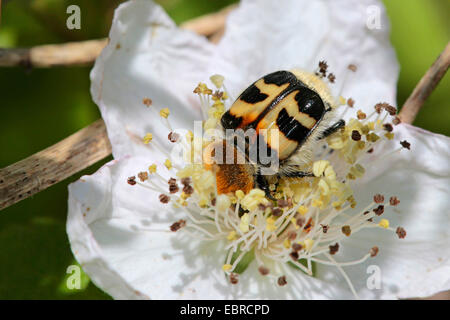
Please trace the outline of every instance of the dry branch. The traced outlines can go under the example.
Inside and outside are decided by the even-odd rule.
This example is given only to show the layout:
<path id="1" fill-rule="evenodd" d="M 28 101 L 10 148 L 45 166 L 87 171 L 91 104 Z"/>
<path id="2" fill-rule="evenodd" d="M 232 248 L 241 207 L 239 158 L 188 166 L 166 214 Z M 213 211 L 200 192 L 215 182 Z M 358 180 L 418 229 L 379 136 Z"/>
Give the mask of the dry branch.
<path id="1" fill-rule="evenodd" d="M 8 67 L 21 66 L 37 68 L 38 67 L 69 66 L 89 65 L 93 63 L 102 50 L 107 45 L 108 39 L 99 39 L 93 40 L 60 44 L 46 45 L 37 46 L 30 48 L 20 48 L 4 49 L 0 48 L 0 67 Z M 206 15 L 200 17 L 186 22 L 180 25 L 180 27 L 208 37 L 214 42 L 218 41 L 216 34 L 222 34 L 227 16 L 234 6 L 232 5 L 218 12 Z"/>
<path id="2" fill-rule="evenodd" d="M 0 169 L 0 210 L 45 189 L 50 186 L 84 169 L 111 154 L 111 147 L 107 135 L 105 126 L 103 120 L 100 119 L 95 122 L 56 144 L 27 158 L 2 169 Z"/>
<path id="3" fill-rule="evenodd" d="M 0 210 L 43 190 L 101 160 L 111 154 L 111 149 L 104 122 L 100 119 L 60 142 L 25 159 L 0 170 Z M 93 62 L 107 43 L 107 39 L 102 39 L 56 45 L 49 45 L 39 46 L 29 49 L 0 49 L 0 66 L 16 66 L 21 65 L 33 67 L 49 67 L 59 65 L 67 66 L 88 64 Z M 230 6 L 216 13 L 206 15 L 184 23 L 180 27 L 193 31 L 206 36 L 213 42 L 218 41 L 223 32 L 226 16 L 234 6 Z"/>
<path id="4" fill-rule="evenodd" d="M 450 41 L 444 50 L 425 74 L 415 88 L 403 106 L 399 114 L 401 121 L 407 123 L 412 124 L 421 108 L 426 100 L 433 91 L 445 74 L 449 67 L 450 63 Z"/>
<path id="5" fill-rule="evenodd" d="M 0 67 L 22 66 L 29 67 L 42 67 L 86 65 L 92 63 L 100 53 L 107 43 L 107 39 L 102 39 L 98 40 L 92 40 L 77 42 L 72 42 L 61 44 L 36 46 L 28 49 L 23 49 L 19 48 L 15 49 L 0 49 Z"/>

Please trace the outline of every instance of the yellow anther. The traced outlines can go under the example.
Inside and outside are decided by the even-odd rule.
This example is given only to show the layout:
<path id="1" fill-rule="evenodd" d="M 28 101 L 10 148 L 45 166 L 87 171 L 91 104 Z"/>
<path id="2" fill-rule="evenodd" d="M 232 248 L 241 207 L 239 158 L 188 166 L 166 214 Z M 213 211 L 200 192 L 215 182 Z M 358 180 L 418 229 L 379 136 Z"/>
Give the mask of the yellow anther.
<path id="1" fill-rule="evenodd" d="M 365 147 L 365 142 L 361 140 L 356 143 L 356 144 L 359 150 L 363 150 Z"/>
<path id="2" fill-rule="evenodd" d="M 194 136 L 193 132 L 190 130 L 189 130 L 186 135 L 186 138 L 189 142 L 193 140 Z"/>
<path id="3" fill-rule="evenodd" d="M 147 133 L 143 138 L 143 140 L 144 144 L 148 144 L 152 141 L 153 137 L 154 136 L 150 133 Z"/>
<path id="4" fill-rule="evenodd" d="M 324 179 L 320 179 L 318 186 L 320 191 L 320 194 L 324 196 L 328 195 L 330 192 L 330 188 Z"/>
<path id="5" fill-rule="evenodd" d="M 241 218 L 240 224 L 239 227 L 242 232 L 245 233 L 249 231 L 249 217 L 248 213 L 245 213 Z"/>
<path id="6" fill-rule="evenodd" d="M 198 205 L 202 208 L 203 208 L 207 207 L 208 203 L 208 200 L 204 198 L 203 198 L 199 200 Z"/>
<path id="7" fill-rule="evenodd" d="M 297 225 L 297 222 L 295 218 L 291 218 L 290 220 L 291 222 L 294 226 L 297 231 L 300 227 Z"/>
<path id="8" fill-rule="evenodd" d="M 381 219 L 378 224 L 381 227 L 386 229 L 389 228 L 389 220 L 385 219 Z"/>
<path id="9" fill-rule="evenodd" d="M 386 132 L 388 133 L 385 133 L 385 137 L 390 140 L 392 140 L 394 137 L 395 136 L 394 133 L 390 132 Z"/>
<path id="10" fill-rule="evenodd" d="M 356 178 L 359 178 L 363 176 L 365 172 L 365 169 L 362 165 L 358 164 L 354 165 L 356 166 L 351 167 L 349 171 L 349 175 Z"/>
<path id="11" fill-rule="evenodd" d="M 228 235 L 227 234 L 227 239 L 228 241 L 232 241 L 236 239 L 237 238 L 237 234 L 236 231 L 232 230 L 234 231 L 230 231 Z"/>
<path id="12" fill-rule="evenodd" d="M 166 167 L 166 168 L 170 170 L 172 167 L 172 162 L 168 159 L 166 159 L 164 163 L 164 164 Z"/>
<path id="13" fill-rule="evenodd" d="M 216 74 L 212 76 L 211 75 L 210 79 L 213 84 L 219 89 L 221 88 L 223 84 L 224 78 L 222 75 Z"/>
<path id="14" fill-rule="evenodd" d="M 153 164 L 149 166 L 148 169 L 149 173 L 151 174 L 156 173 L 157 169 L 157 168 L 156 164 Z"/>
<path id="15" fill-rule="evenodd" d="M 170 112 L 168 108 L 164 108 L 160 110 L 160 116 L 164 118 L 168 118 L 168 117 L 170 113 Z"/>
<path id="16" fill-rule="evenodd" d="M 190 195 L 189 195 L 184 192 L 182 192 L 180 196 L 181 199 L 186 200 L 188 198 L 189 198 Z"/>
<path id="17" fill-rule="evenodd" d="M 304 247 L 306 251 L 310 251 L 312 248 L 314 244 L 314 240 L 310 239 L 305 239 L 304 242 Z"/>
<path id="18" fill-rule="evenodd" d="M 336 174 L 332 166 L 330 165 L 331 166 L 327 166 L 324 172 L 325 177 L 330 180 L 336 180 Z"/>
<path id="19" fill-rule="evenodd" d="M 222 96 L 222 100 L 224 100 L 228 99 L 228 93 L 225 91 L 224 91 Z"/>
<path id="20" fill-rule="evenodd" d="M 195 88 L 193 92 L 199 94 L 203 94 L 208 95 L 212 94 L 212 90 L 208 88 L 206 84 L 202 83 L 199 83 L 197 87 Z"/>
<path id="21" fill-rule="evenodd" d="M 226 272 L 231 270 L 232 269 L 232 265 L 230 264 L 225 264 L 222 266 L 222 270 Z"/>
<path id="22" fill-rule="evenodd" d="M 297 212 L 302 215 L 305 215 L 308 211 L 309 210 L 308 207 L 302 205 L 298 207 Z"/>
<path id="23" fill-rule="evenodd" d="M 291 245 L 291 243 L 289 239 L 285 239 L 283 243 L 283 246 L 287 249 L 289 249 Z"/>
<path id="24" fill-rule="evenodd" d="M 329 161 L 325 160 L 318 160 L 320 161 L 315 161 L 313 164 L 313 174 L 317 177 L 321 177 L 324 172 L 326 168 L 330 165 Z"/>
<path id="25" fill-rule="evenodd" d="M 373 133 L 368 134 L 367 136 L 367 140 L 371 142 L 376 142 L 380 137 L 376 134 L 372 132 Z"/>
<path id="26" fill-rule="evenodd" d="M 217 119 L 213 117 L 212 118 L 208 118 L 204 123 L 204 126 L 203 126 L 205 130 L 207 130 L 216 128 L 217 124 Z"/>
<path id="27" fill-rule="evenodd" d="M 345 141 L 341 134 L 335 134 L 326 139 L 327 140 L 328 146 L 332 149 L 338 150 L 344 148 L 345 146 Z"/>
<path id="28" fill-rule="evenodd" d="M 315 199 L 313 199 L 312 204 L 313 207 L 317 207 L 319 208 L 323 206 L 323 201 Z"/>
<path id="29" fill-rule="evenodd" d="M 229 197 L 226 195 L 222 194 L 217 197 L 216 204 L 218 210 L 223 212 L 227 210 L 231 205 L 231 201 Z"/>
<path id="30" fill-rule="evenodd" d="M 346 100 L 343 96 L 339 96 L 339 104 L 341 105 L 345 105 L 346 104 Z"/>
<path id="31" fill-rule="evenodd" d="M 237 190 L 235 193 L 236 197 L 240 200 L 241 200 L 245 197 L 245 193 L 241 190 Z"/>
<path id="32" fill-rule="evenodd" d="M 277 229 L 275 225 L 275 221 L 276 221 L 274 217 L 272 216 L 266 219 L 266 230 L 272 232 L 276 230 Z"/>
<path id="33" fill-rule="evenodd" d="M 252 211 L 256 210 L 259 204 L 266 204 L 269 202 L 268 201 L 265 197 L 265 193 L 263 190 L 259 189 L 252 189 L 241 201 L 242 206 L 246 209 Z"/>
<path id="34" fill-rule="evenodd" d="M 342 208 L 342 206 L 343 202 L 341 201 L 334 201 L 333 203 L 332 201 L 332 206 L 337 210 L 341 210 Z"/>

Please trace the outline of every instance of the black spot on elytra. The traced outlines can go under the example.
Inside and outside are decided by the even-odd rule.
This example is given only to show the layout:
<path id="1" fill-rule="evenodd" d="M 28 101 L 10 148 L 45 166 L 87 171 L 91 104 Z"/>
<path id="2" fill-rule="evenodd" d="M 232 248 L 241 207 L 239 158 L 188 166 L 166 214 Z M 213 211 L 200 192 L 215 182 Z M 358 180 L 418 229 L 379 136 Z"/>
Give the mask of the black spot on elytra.
<path id="1" fill-rule="evenodd" d="M 274 84 L 278 86 L 288 83 L 294 84 L 294 83 L 298 82 L 296 76 L 292 73 L 288 71 L 278 71 L 271 73 L 263 77 L 265 83 L 268 84 Z"/>
<path id="2" fill-rule="evenodd" d="M 253 104 L 256 103 L 263 101 L 269 96 L 265 93 L 261 93 L 260 89 L 253 84 L 245 90 L 241 95 L 239 99 L 245 102 Z"/>
<path id="3" fill-rule="evenodd" d="M 239 127 L 242 122 L 242 117 L 236 117 L 232 115 L 228 110 L 226 113 L 224 113 L 221 119 L 221 123 L 223 128 L 226 129 L 235 129 Z"/>
<path id="4" fill-rule="evenodd" d="M 323 101 L 317 93 L 308 88 L 304 87 L 296 94 L 295 99 L 298 105 L 299 111 L 309 115 L 317 121 L 321 120 L 326 111 Z"/>
<path id="5" fill-rule="evenodd" d="M 290 140 L 296 141 L 300 144 L 302 144 L 310 134 L 311 130 L 305 127 L 294 118 L 289 115 L 287 111 L 283 108 L 279 113 L 277 119 L 277 125 L 279 129 L 284 135 L 284 136 Z"/>

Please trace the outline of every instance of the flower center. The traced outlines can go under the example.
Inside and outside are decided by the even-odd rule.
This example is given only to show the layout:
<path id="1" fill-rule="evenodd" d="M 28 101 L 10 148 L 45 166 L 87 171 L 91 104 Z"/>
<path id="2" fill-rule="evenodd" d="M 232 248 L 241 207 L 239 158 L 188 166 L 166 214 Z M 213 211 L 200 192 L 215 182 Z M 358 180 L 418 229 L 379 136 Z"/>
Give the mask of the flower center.
<path id="1" fill-rule="evenodd" d="M 341 241 L 364 229 L 371 228 L 386 229 L 397 233 L 400 239 L 407 235 L 403 228 L 391 228 L 387 219 L 381 217 L 386 210 L 399 204 L 399 200 L 392 194 L 389 199 L 380 194 L 374 194 L 372 203 L 367 203 L 363 209 L 358 209 L 353 188 L 354 182 L 364 176 L 366 166 L 382 160 L 373 156 L 376 152 L 376 146 L 380 141 L 394 139 L 393 126 L 386 120 L 395 115 L 397 109 L 385 103 L 377 104 L 371 114 L 367 115 L 360 110 L 339 130 L 327 138 L 315 141 L 312 158 L 306 166 L 311 176 L 300 178 L 277 178 L 268 185 L 273 199 L 267 197 L 267 192 L 257 188 L 226 193 L 218 192 L 220 167 L 215 163 L 204 163 L 205 151 L 223 137 L 220 120 L 230 101 L 222 76 L 215 75 L 209 78 L 218 90 L 212 90 L 201 82 L 193 91 L 199 96 L 204 118 L 202 129 L 218 133 L 198 136 L 189 131 L 185 136 L 174 132 L 169 120 L 169 109 L 160 110 L 159 115 L 169 131 L 168 140 L 183 147 L 186 166 L 178 166 L 168 157 L 164 165 L 175 173 L 177 178 L 165 179 L 160 175 L 155 164 L 150 165 L 148 170 L 128 179 L 130 185 L 138 184 L 160 193 L 159 199 L 163 203 L 182 209 L 186 217 L 170 225 L 170 230 L 184 232 L 197 239 L 222 241 L 226 243 L 222 268 L 232 284 L 236 284 L 250 263 L 257 263 L 259 272 L 279 286 L 287 285 L 293 270 L 300 270 L 313 277 L 316 264 L 334 266 L 339 270 L 356 297 L 356 291 L 344 267 L 359 264 L 378 254 L 378 247 L 367 248 L 367 254 L 354 261 L 338 262 L 334 258 L 339 251 Z M 335 111 L 340 117 L 355 108 L 356 101 L 340 97 Z M 326 63 L 320 62 L 318 73 L 309 80 L 313 82 L 335 81 L 335 76 L 327 73 Z M 150 132 L 143 137 L 143 143 L 163 151 Z M 409 147 L 409 143 L 403 141 L 396 152 Z M 143 104 L 152 109 L 150 99 L 144 99 Z M 357 68 L 352 65 L 349 69 L 354 72 Z M 394 118 L 394 125 L 399 119 Z"/>

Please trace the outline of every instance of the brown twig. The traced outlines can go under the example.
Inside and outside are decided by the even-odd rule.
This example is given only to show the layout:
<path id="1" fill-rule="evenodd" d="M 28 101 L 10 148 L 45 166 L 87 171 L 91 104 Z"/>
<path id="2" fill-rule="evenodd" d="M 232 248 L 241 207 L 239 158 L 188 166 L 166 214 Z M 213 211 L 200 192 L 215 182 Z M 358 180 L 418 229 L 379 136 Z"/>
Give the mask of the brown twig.
<path id="1" fill-rule="evenodd" d="M 450 41 L 444 50 L 425 74 L 415 88 L 403 106 L 399 114 L 401 121 L 407 123 L 412 124 L 424 103 L 443 77 L 448 69 L 450 64 Z"/>
<path id="2" fill-rule="evenodd" d="M 111 154 L 111 149 L 104 122 L 100 119 L 69 137 L 50 147 L 25 159 L 0 170 L 0 210 L 43 190 L 52 185 L 70 176 L 103 159 Z M 9 66 L 26 65 L 34 67 L 48 67 L 58 65 L 76 65 L 92 63 L 106 44 L 108 40 L 102 39 L 56 45 L 39 46 L 29 49 L 14 49 L 0 50 L 0 66 Z M 227 7 L 221 11 L 194 19 L 181 25 L 181 27 L 209 37 L 211 41 L 217 41 L 224 30 L 225 19 L 232 7 Z"/>
<path id="3" fill-rule="evenodd" d="M 99 119 L 92 124 L 82 129 L 74 134 L 52 146 L 29 157 L 0 170 L 0 210 L 43 190 L 52 185 L 84 169 L 111 154 L 111 148 L 103 120 Z"/>
<path id="4" fill-rule="evenodd" d="M 50 45 L 43 45 L 34 47 L 27 49 L 16 48 L 12 49 L 0 49 L 0 67 L 22 66 L 29 67 L 42 67 L 65 66 L 87 65 L 93 62 L 107 43 L 107 39 L 101 39 L 99 40 L 92 40 L 77 42 L 71 42 L 62 44 Z"/>
<path id="5" fill-rule="evenodd" d="M 18 48 L 4 49 L 0 48 L 0 67 L 6 67 L 23 66 L 37 68 L 43 67 L 88 65 L 93 63 L 107 43 L 107 39 L 94 40 L 48 45 L 37 46 L 30 48 Z M 216 33 L 222 34 L 227 14 L 234 8 L 234 4 L 218 12 L 206 15 L 200 17 L 186 22 L 180 25 L 180 27 L 192 31 L 210 38 L 214 42 L 218 41 L 218 37 L 216 37 Z"/>

